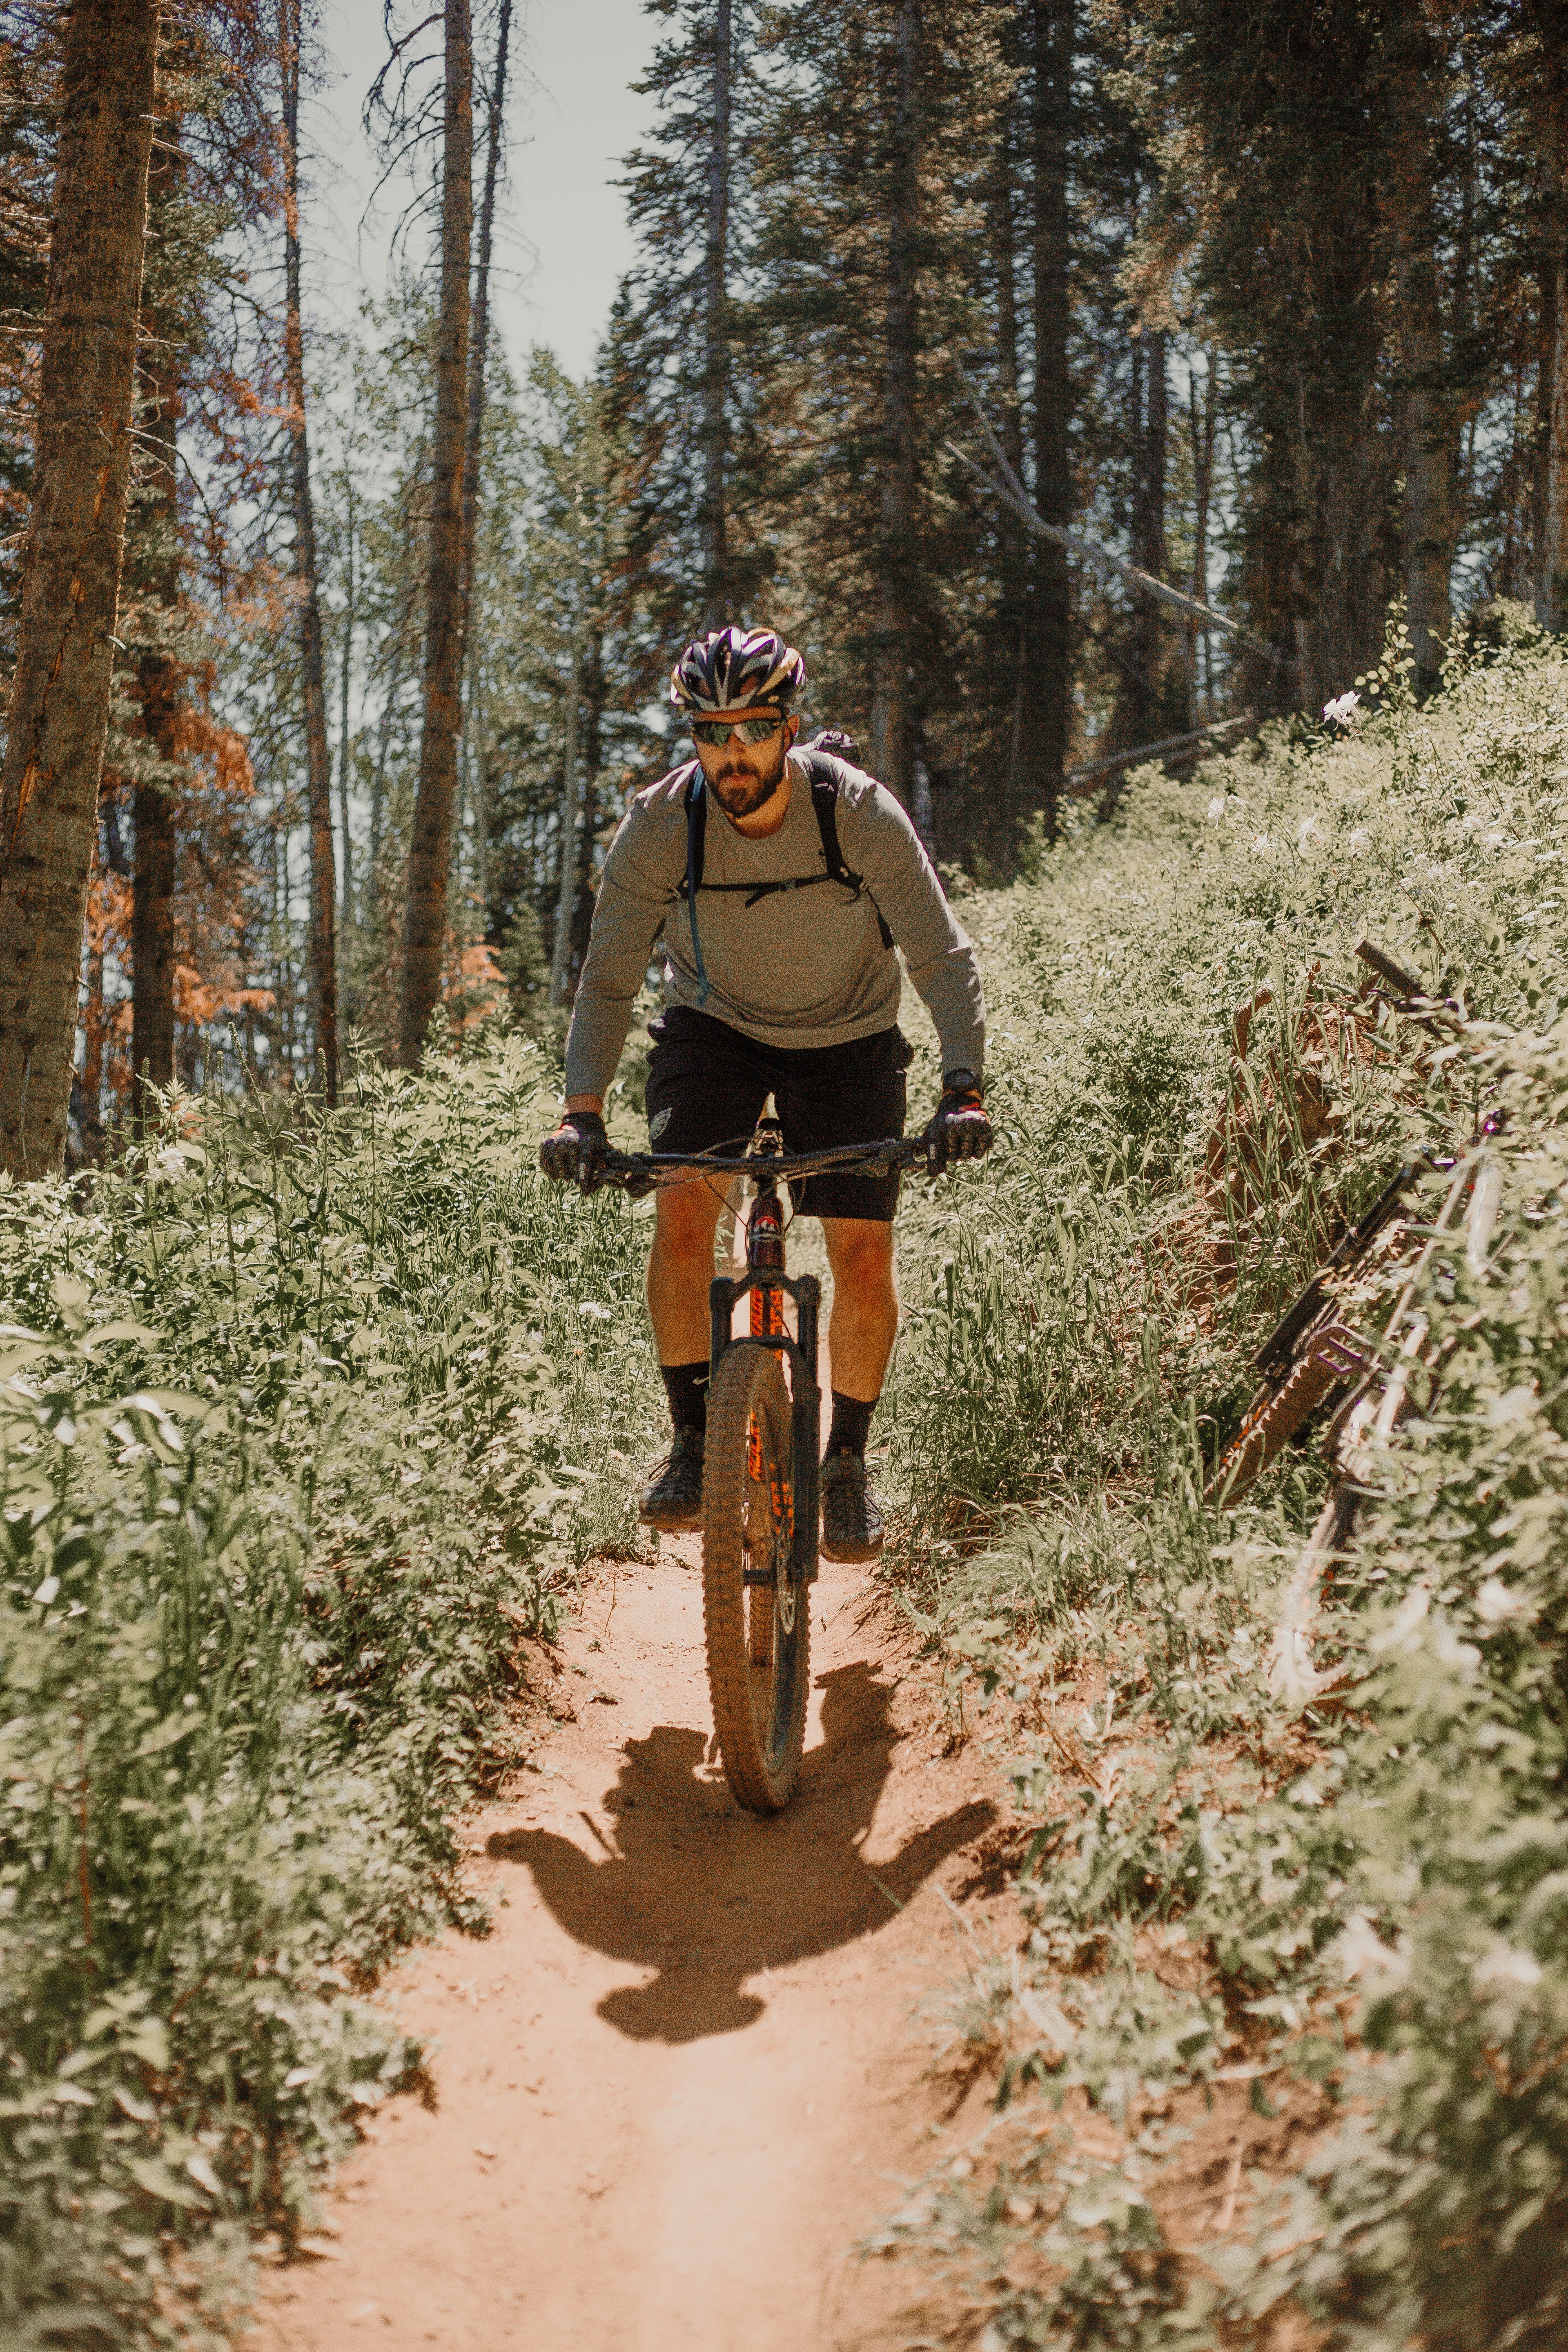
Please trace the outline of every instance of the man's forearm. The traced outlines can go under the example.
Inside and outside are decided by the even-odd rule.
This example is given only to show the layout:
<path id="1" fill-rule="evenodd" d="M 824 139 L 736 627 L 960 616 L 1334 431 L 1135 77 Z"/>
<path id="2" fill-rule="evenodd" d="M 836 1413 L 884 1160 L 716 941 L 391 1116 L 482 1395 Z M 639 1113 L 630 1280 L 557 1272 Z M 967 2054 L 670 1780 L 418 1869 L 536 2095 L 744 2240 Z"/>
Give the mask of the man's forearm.
<path id="1" fill-rule="evenodd" d="M 967 1067 L 978 1075 L 983 1071 L 984 1057 L 984 1008 L 983 989 L 973 950 L 966 945 L 922 968 L 910 970 L 910 978 L 931 1014 L 940 1040 L 943 1069 Z"/>
<path id="2" fill-rule="evenodd" d="M 565 1080 L 568 1096 L 604 1098 L 619 1061 L 631 1023 L 631 998 L 601 997 L 593 987 L 594 974 L 588 971 L 574 1003 L 564 1054 Z"/>

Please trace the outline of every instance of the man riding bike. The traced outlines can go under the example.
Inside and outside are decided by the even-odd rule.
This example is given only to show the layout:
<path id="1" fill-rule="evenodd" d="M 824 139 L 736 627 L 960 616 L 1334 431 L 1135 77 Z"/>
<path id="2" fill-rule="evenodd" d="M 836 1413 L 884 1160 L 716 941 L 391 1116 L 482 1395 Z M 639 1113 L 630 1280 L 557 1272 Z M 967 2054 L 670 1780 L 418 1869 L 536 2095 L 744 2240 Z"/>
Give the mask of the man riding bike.
<path id="1" fill-rule="evenodd" d="M 545 1174 L 596 1190 L 608 1151 L 602 1110 L 656 940 L 663 934 L 668 1006 L 654 1021 L 647 1097 L 650 1146 L 666 1154 L 701 1154 L 750 1135 L 771 1092 L 790 1152 L 902 1136 L 910 1049 L 896 1024 L 901 985 L 896 942 L 939 1033 L 945 1078 L 925 1139 L 931 1170 L 987 1151 L 993 1134 L 983 1107 L 984 997 L 974 952 L 902 807 L 858 767 L 814 747 L 795 751 L 803 658 L 771 630 L 725 627 L 689 646 L 672 671 L 670 702 L 689 722 L 697 757 L 635 796 L 607 853 L 566 1045 L 564 1118 L 539 1151 Z M 881 1517 L 866 1482 L 865 1445 L 898 1326 L 891 1229 L 900 1178 L 818 1173 L 802 1187 L 798 1213 L 820 1219 L 835 1286 L 831 1324 L 832 1419 L 821 1479 L 823 1557 L 866 1560 L 882 1548 Z M 673 1447 L 641 1496 L 642 1521 L 667 1531 L 700 1525 L 714 1233 L 722 1202 L 719 1188 L 696 1181 L 659 1191 L 646 1293 L 674 1427 Z"/>

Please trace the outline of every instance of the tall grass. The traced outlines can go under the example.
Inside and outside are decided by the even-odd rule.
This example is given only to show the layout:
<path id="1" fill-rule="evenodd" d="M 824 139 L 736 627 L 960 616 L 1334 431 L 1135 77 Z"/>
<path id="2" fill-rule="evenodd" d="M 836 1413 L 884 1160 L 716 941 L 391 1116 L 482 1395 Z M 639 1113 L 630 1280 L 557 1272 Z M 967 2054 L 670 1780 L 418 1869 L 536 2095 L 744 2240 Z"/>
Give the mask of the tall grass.
<path id="1" fill-rule="evenodd" d="M 964 2253 L 978 2284 L 984 2346 L 1261 2347 L 1313 2338 L 1349 2352 L 1556 2346 L 1568 2326 L 1564 1754 L 1568 1733 L 1563 1168 L 1568 1072 L 1563 866 L 1568 850 L 1568 660 L 1539 639 L 1450 677 L 1444 698 L 1418 711 L 1403 694 L 1397 643 L 1380 677 L 1381 706 L 1345 740 L 1276 737 L 1181 785 L 1139 777 L 1112 833 L 1072 835 L 1027 887 L 965 903 L 987 955 L 1007 1150 L 987 1164 L 979 1204 L 916 1203 L 902 1237 L 913 1307 L 898 1361 L 895 1438 L 911 1597 L 1012 1732 L 1016 1794 L 1037 1832 L 1019 1863 L 1016 1956 L 979 1971 L 958 2023 L 995 2066 L 1004 2115 L 1027 2093 L 1100 2123 L 999 2135 L 973 2178 L 933 2177 L 880 2237 Z M 1318 1639 L 1347 1686 L 1338 1715 L 1306 1714 L 1271 1689 L 1266 1665 L 1280 1594 L 1321 1487 L 1314 1454 L 1291 1451 L 1241 1510 L 1205 1510 L 1200 1477 L 1252 1385 L 1249 1353 L 1286 1299 L 1412 1144 L 1468 1152 L 1483 1109 L 1500 1109 L 1503 1206 L 1489 1261 L 1436 1252 L 1419 1289 L 1441 1370 L 1363 1516 Z M 1265 2114 L 1311 2125 L 1317 2153 L 1291 2188 L 1258 2172 L 1212 2203 L 1207 2242 L 1165 2183 L 1213 2079 L 1244 2061 Z M 1354 1004 L 1366 931 L 1474 1019 L 1458 1040 Z M 1395 1277 L 1374 1263 L 1344 1312 L 1378 1320 Z M 1256 1006 L 1243 1058 L 1231 1032 L 1239 1007 Z"/>
<path id="2" fill-rule="evenodd" d="M 520 1635 L 551 1631 L 585 1550 L 631 1539 L 630 1466 L 651 1435 L 637 1231 L 617 1204 L 570 1202 L 532 1170 L 532 1142 L 553 1116 L 554 1070 L 516 1038 L 413 1078 L 363 1068 L 338 1114 L 219 1099 L 179 1103 L 142 1160 L 100 1174 L 85 1207 L 59 1186 L 0 1192 L 0 1265 L 11 1328 L 0 1338 L 0 2330 L 8 2341 L 108 2343 L 175 2327 L 181 2310 L 218 2307 L 249 2230 L 295 2238 L 309 2221 L 313 2184 L 359 2113 L 415 2074 L 419 2053 L 363 1996 L 397 1943 L 447 1917 L 483 1927 L 457 1890 L 450 1817 L 468 1788 L 508 1755 L 504 1701 Z"/>

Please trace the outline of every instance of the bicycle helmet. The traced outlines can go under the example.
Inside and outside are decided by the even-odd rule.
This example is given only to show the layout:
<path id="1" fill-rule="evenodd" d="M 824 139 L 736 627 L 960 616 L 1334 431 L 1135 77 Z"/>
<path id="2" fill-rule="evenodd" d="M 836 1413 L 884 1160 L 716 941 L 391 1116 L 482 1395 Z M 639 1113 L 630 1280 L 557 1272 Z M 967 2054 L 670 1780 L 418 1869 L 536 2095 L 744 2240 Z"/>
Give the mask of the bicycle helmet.
<path id="1" fill-rule="evenodd" d="M 785 710 L 805 688 L 807 675 L 802 656 L 771 629 L 744 630 L 727 626 L 689 645 L 672 670 L 669 695 L 671 705 L 679 712 L 698 715 L 771 703 Z"/>

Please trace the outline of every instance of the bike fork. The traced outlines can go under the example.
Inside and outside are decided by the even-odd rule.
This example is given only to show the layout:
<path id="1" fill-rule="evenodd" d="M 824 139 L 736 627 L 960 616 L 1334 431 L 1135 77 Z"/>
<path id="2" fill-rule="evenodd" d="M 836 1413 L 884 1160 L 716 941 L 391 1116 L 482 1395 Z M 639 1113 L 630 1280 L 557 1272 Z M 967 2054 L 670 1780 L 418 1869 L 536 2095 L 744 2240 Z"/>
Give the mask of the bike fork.
<path id="1" fill-rule="evenodd" d="M 820 1285 L 814 1276 L 789 1276 L 783 1271 L 781 1245 L 778 1265 L 759 1264 L 759 1246 L 773 1239 L 763 1231 L 752 1234 L 748 1274 L 739 1280 L 719 1276 L 710 1285 L 710 1386 L 723 1354 L 733 1345 L 773 1348 L 788 1362 L 792 1400 L 793 1522 L 791 1579 L 795 1583 L 815 1581 L 818 1572 L 820 1391 L 816 1377 Z M 734 1305 L 750 1293 L 750 1335 L 739 1341 L 731 1337 Z M 783 1301 L 788 1296 L 797 1308 L 798 1338 L 793 1339 L 784 1328 Z"/>

